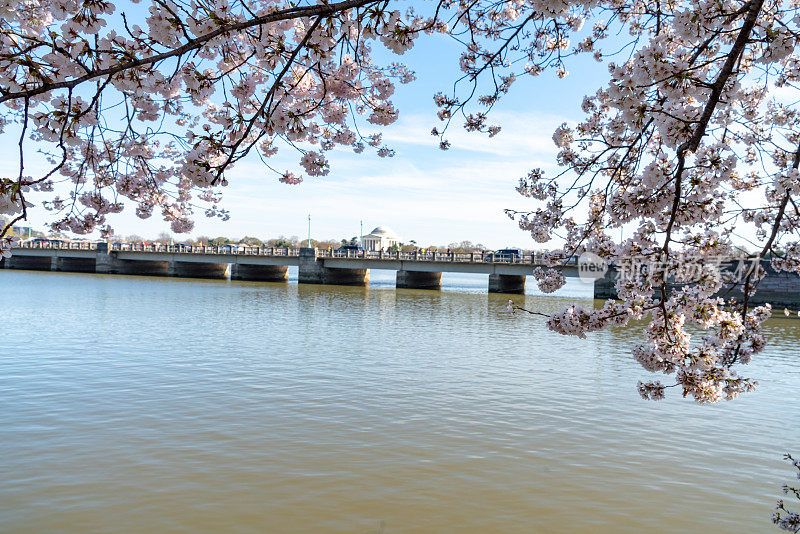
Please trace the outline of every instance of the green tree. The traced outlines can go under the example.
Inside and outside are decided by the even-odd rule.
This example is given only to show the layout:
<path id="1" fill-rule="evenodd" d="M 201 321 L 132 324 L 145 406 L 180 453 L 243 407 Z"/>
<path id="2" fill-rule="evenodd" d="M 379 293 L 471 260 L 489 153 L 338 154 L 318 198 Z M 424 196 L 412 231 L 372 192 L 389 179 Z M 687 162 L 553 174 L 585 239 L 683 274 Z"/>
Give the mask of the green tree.
<path id="1" fill-rule="evenodd" d="M 250 246 L 257 246 L 259 247 L 265 244 L 259 239 L 254 237 L 246 236 L 239 240 L 239 244 Z"/>
<path id="2" fill-rule="evenodd" d="M 232 242 L 229 238 L 221 236 L 209 240 L 209 244 L 213 246 L 219 246 L 226 245 L 232 243 Z"/>
<path id="3" fill-rule="evenodd" d="M 269 247 L 280 248 L 292 248 L 296 245 L 288 239 L 283 236 L 278 237 L 280 238 L 267 240 L 265 244 Z"/>

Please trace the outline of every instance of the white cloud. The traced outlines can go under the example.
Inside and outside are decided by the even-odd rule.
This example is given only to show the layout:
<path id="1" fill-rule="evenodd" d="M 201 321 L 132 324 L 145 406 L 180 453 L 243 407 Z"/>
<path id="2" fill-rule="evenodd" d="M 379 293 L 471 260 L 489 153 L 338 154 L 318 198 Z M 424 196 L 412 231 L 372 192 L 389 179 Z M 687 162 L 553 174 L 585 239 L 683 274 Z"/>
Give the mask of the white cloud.
<path id="1" fill-rule="evenodd" d="M 452 151 L 471 153 L 481 153 L 504 157 L 519 158 L 533 153 L 541 155 L 554 155 L 557 151 L 552 139 L 552 131 L 566 119 L 557 116 L 535 113 L 510 114 L 506 113 L 492 114 L 489 122 L 498 124 L 502 126 L 501 132 L 492 138 L 482 133 L 465 131 L 457 118 L 453 120 L 445 136 L 452 144 Z M 436 147 L 438 143 L 437 138 L 430 135 L 433 126 L 441 128 L 441 124 L 431 115 L 418 114 L 407 117 L 402 116 L 398 124 L 388 129 L 384 135 L 384 140 L 393 145 L 411 145 Z"/>

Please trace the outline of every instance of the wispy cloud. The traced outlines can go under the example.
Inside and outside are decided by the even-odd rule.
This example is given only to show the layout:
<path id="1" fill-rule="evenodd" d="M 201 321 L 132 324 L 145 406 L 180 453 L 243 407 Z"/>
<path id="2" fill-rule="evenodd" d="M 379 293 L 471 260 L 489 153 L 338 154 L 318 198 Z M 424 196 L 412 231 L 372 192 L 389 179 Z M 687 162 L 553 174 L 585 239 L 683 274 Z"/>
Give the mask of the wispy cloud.
<path id="1" fill-rule="evenodd" d="M 561 117 L 535 113 L 510 114 L 506 113 L 498 113 L 491 116 L 491 122 L 502 125 L 501 132 L 491 139 L 485 134 L 474 132 L 468 132 L 462 128 L 458 118 L 454 119 L 446 133 L 446 137 L 452 144 L 452 150 L 457 152 L 487 154 L 501 157 L 520 158 L 531 154 L 552 155 L 557 152 L 552 140 L 552 131 L 566 119 Z M 403 145 L 433 147 L 437 146 L 437 139 L 429 134 L 433 126 L 441 127 L 433 116 L 418 114 L 407 117 L 402 117 L 397 125 L 387 130 L 383 138 L 389 143 L 402 147 Z"/>

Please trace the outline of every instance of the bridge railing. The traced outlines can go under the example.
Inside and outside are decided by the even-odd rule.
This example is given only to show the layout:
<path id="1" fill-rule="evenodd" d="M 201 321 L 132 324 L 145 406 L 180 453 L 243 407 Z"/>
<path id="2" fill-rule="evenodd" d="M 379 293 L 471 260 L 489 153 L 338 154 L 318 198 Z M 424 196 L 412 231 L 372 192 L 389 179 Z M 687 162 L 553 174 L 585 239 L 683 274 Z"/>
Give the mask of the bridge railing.
<path id="1" fill-rule="evenodd" d="M 366 251 L 342 250 L 324 250 L 318 252 L 318 257 L 324 257 L 350 259 L 421 261 L 463 263 L 520 264 L 545 265 L 545 258 L 541 253 L 516 254 L 500 254 L 488 251 L 471 253 L 467 252 L 416 251 L 412 252 L 396 251 Z M 577 265 L 577 257 L 573 257 L 558 263 L 558 265 Z"/>
<path id="2" fill-rule="evenodd" d="M 500 254 L 488 251 L 478 252 L 406 251 L 377 251 L 329 249 L 317 250 L 317 257 L 326 258 L 341 258 L 374 260 L 417 261 L 460 263 L 515 264 L 544 265 L 544 256 L 538 253 L 522 254 Z M 109 250 L 120 252 L 169 253 L 219 255 L 268 256 L 298 257 L 300 252 L 300 248 L 262 247 L 238 245 L 207 246 L 201 245 L 146 243 L 125 243 L 115 242 L 109 244 Z M 16 244 L 14 248 L 31 249 L 96 250 L 97 244 L 93 242 L 48 240 L 30 240 Z M 577 265 L 577 257 L 562 262 L 562 265 Z"/>
<path id="3" fill-rule="evenodd" d="M 39 249 L 72 250 L 96 250 L 96 243 L 92 242 L 76 241 L 44 240 L 28 240 L 30 241 L 19 242 L 12 248 L 27 249 Z"/>
<path id="4" fill-rule="evenodd" d="M 318 251 L 318 257 L 383 260 L 423 261 L 461 263 L 496 263 L 519 264 L 532 264 L 542 261 L 537 254 L 525 254 L 521 255 L 511 254 L 499 254 L 492 252 L 476 252 L 472 253 L 466 252 L 416 251 L 412 252 L 398 251 L 379 251 L 329 250 Z"/>
<path id="5" fill-rule="evenodd" d="M 207 246 L 199 245 L 189 245 L 183 244 L 171 245 L 154 243 L 150 244 L 138 243 L 111 243 L 110 251 L 120 251 L 174 253 L 182 253 L 228 255 L 273 256 L 295 257 L 299 255 L 299 249 L 293 248 L 271 247 L 260 247 L 237 245 Z"/>

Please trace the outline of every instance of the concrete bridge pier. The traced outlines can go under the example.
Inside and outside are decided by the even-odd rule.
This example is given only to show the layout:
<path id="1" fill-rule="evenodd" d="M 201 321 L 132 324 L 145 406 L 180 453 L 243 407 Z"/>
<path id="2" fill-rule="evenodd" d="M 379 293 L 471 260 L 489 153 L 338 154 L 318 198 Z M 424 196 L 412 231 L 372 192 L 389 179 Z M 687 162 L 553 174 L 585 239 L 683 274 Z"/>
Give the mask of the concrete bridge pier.
<path id="1" fill-rule="evenodd" d="M 316 256 L 316 249 L 312 248 L 300 248 L 299 255 L 298 278 L 298 283 L 317 284 L 324 284 L 324 267 L 322 263 Z"/>
<path id="2" fill-rule="evenodd" d="M 116 260 L 116 274 L 144 276 L 168 276 L 168 262 L 164 261 L 132 260 Z"/>
<path id="3" fill-rule="evenodd" d="M 315 248 L 300 248 L 299 256 L 298 282 L 312 284 L 349 285 L 363 286 L 368 284 L 369 280 L 369 269 L 358 269 L 336 268 L 325 267 L 322 259 L 316 257 L 317 251 Z"/>
<path id="4" fill-rule="evenodd" d="M 335 285 L 341 285 L 364 286 L 368 285 L 369 281 L 370 273 L 369 269 L 326 268 L 324 268 L 324 284 Z"/>
<path id="5" fill-rule="evenodd" d="M 226 263 L 183 262 L 179 261 L 170 261 L 168 264 L 167 275 L 176 277 L 189 278 L 227 279 L 230 271 L 230 266 Z"/>
<path id="6" fill-rule="evenodd" d="M 618 299 L 617 290 L 616 292 L 615 284 L 618 276 L 618 272 L 615 266 L 609 264 L 608 269 L 602 278 L 595 280 L 593 289 L 594 299 L 605 300 L 613 299 L 614 300 Z"/>
<path id="7" fill-rule="evenodd" d="M 278 282 L 283 282 L 287 280 L 288 276 L 288 266 L 273 265 L 258 265 L 232 264 L 230 276 L 231 280 L 257 281 Z"/>
<path id="8" fill-rule="evenodd" d="M 525 294 L 526 275 L 513 275 L 491 274 L 490 273 L 489 278 L 488 293 L 502 293 Z"/>
<path id="9" fill-rule="evenodd" d="M 96 272 L 96 260 L 93 258 L 82 258 L 60 257 L 55 256 L 51 258 L 51 271 L 68 272 L 75 272 L 92 273 Z"/>
<path id="10" fill-rule="evenodd" d="M 748 307 L 754 307 L 770 303 L 775 311 L 785 307 L 795 311 L 800 307 L 800 276 L 796 273 L 783 271 L 779 272 L 774 270 L 770 260 L 761 260 L 761 266 L 766 272 L 766 276 L 759 281 L 755 294 L 748 299 Z M 728 291 L 729 286 L 725 286 L 717 296 L 727 299 L 734 298 L 739 302 L 744 302 L 744 297 L 741 283 L 735 289 Z M 752 263 L 748 263 L 742 266 L 734 262 L 723 268 L 728 272 L 735 273 L 738 268 L 746 269 L 752 267 Z M 745 274 L 742 273 L 738 280 L 743 280 Z"/>
<path id="11" fill-rule="evenodd" d="M 396 288 L 423 289 L 428 289 L 437 290 L 441 289 L 442 283 L 442 272 L 428 272 L 416 271 L 398 270 L 396 274 Z"/>
<path id="12" fill-rule="evenodd" d="M 95 272 L 99 274 L 115 274 L 119 272 L 121 263 L 116 257 L 110 253 L 108 243 L 104 243 L 100 242 L 96 246 Z"/>
<path id="13" fill-rule="evenodd" d="M 99 274 L 114 274 L 133 275 L 156 276 L 168 276 L 168 263 L 164 261 L 140 260 L 119 260 L 115 254 L 109 252 L 107 243 L 98 243 L 97 246 L 95 262 L 95 272 Z"/>
<path id="14" fill-rule="evenodd" d="M 5 269 L 36 270 L 40 270 L 47 271 L 51 270 L 52 264 L 51 257 L 47 256 L 26 256 L 14 254 L 10 258 L 6 258 L 4 263 Z"/>

